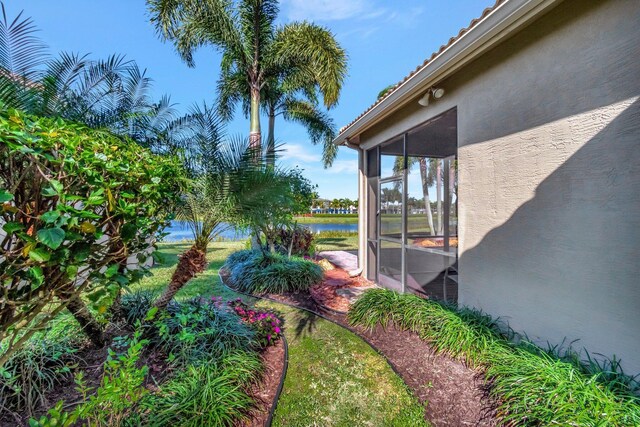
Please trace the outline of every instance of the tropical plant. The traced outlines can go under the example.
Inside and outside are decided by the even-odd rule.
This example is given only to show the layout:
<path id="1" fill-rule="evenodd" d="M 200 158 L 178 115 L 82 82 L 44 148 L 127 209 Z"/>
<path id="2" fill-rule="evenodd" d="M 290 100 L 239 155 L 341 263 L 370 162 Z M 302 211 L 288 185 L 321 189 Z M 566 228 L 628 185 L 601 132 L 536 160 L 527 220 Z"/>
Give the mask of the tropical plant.
<path id="1" fill-rule="evenodd" d="M 69 123 L 60 119 L 37 118 L 14 110 L 0 110 L 0 202 L 2 206 L 0 213 L 4 233 L 0 241 L 0 280 L 3 297 L 0 301 L 0 339 L 3 343 L 0 366 L 6 362 L 12 353 L 65 308 L 69 309 L 95 344 L 102 345 L 102 328 L 85 303 L 84 295 L 98 312 L 104 313 L 121 288 L 145 273 L 135 260 L 137 254 L 141 260 L 147 259 L 151 239 L 166 225 L 171 206 L 175 205 L 183 180 L 182 168 L 174 158 L 156 156 L 132 142 L 116 137 L 105 131 L 92 130 L 82 125 Z"/>
<path id="2" fill-rule="evenodd" d="M 193 233 L 195 243 L 182 255 L 170 282 L 165 291 L 156 301 L 155 306 L 163 309 L 188 281 L 206 268 L 206 254 L 209 243 L 224 231 L 234 226 L 243 224 L 244 218 L 251 212 L 257 211 L 261 213 L 269 210 L 282 192 L 290 189 L 279 172 L 266 167 L 265 160 L 255 154 L 256 150 L 250 146 L 250 141 L 241 138 L 229 139 L 224 138 L 224 130 L 216 112 L 205 104 L 203 107 L 194 107 L 183 123 L 184 130 L 175 132 L 174 141 L 169 143 L 182 150 L 184 160 L 194 179 L 192 187 L 183 197 L 183 202 L 178 206 L 177 217 L 187 222 Z M 305 193 L 299 190 L 297 197 Z"/>
<path id="3" fill-rule="evenodd" d="M 146 147 L 152 147 L 163 140 L 170 123 L 175 120 L 176 112 L 167 96 L 157 102 L 153 102 L 149 95 L 152 80 L 132 61 L 127 60 L 121 55 L 112 55 L 104 60 L 92 60 L 88 56 L 64 52 L 52 59 L 45 44 L 34 34 L 38 30 L 31 19 L 22 17 L 22 12 L 11 22 L 7 17 L 4 4 L 0 3 L 2 7 L 2 19 L 0 23 L 0 100 L 9 108 L 15 108 L 37 116 L 60 117 L 71 121 L 80 122 L 94 128 L 105 128 L 116 134 L 130 137 Z"/>
<path id="4" fill-rule="evenodd" d="M 279 11 L 278 0 L 241 0 L 237 2 L 222 0 L 146 0 L 157 31 L 163 39 L 172 41 L 183 60 L 190 66 L 194 66 L 193 51 L 201 46 L 212 45 L 221 50 L 223 55 L 221 76 L 219 86 L 221 90 L 221 105 L 229 107 L 242 100 L 250 118 L 250 139 L 253 146 L 259 146 L 261 142 L 260 111 L 262 97 L 271 92 L 274 111 L 278 103 L 284 96 L 302 93 L 310 100 L 315 100 L 317 92 L 321 93 L 326 107 L 331 107 L 337 102 L 346 71 L 346 55 L 328 30 L 307 22 L 291 23 L 279 28 L 275 24 Z M 302 115 L 290 116 L 307 122 Z"/>

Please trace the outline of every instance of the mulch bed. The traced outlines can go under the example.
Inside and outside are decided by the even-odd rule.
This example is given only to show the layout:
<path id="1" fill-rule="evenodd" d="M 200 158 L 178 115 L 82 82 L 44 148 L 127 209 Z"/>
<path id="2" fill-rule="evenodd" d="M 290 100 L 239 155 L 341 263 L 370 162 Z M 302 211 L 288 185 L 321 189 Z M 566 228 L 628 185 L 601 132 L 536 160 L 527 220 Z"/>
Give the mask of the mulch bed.
<path id="1" fill-rule="evenodd" d="M 310 294 L 297 293 L 271 294 L 260 295 L 270 299 L 316 312 L 341 325 L 350 329 L 368 341 L 388 360 L 390 364 L 422 404 L 426 402 L 425 419 L 435 426 L 473 426 L 484 427 L 497 425 L 495 402 L 490 401 L 481 373 L 471 369 L 461 362 L 442 354 L 436 355 L 428 343 L 420 339 L 417 334 L 390 327 L 385 330 L 379 326 L 372 331 L 359 327 L 351 327 L 348 323 L 346 315 L 327 310 L 318 304 Z"/>
<path id="2" fill-rule="evenodd" d="M 262 359 L 264 366 L 264 373 L 261 381 L 252 387 L 249 394 L 253 397 L 256 402 L 256 406 L 253 411 L 249 414 L 251 418 L 238 424 L 242 427 L 265 427 L 272 407 L 275 403 L 277 392 L 284 372 L 285 362 L 285 347 L 284 342 L 281 338 L 276 344 L 265 349 L 262 355 Z"/>

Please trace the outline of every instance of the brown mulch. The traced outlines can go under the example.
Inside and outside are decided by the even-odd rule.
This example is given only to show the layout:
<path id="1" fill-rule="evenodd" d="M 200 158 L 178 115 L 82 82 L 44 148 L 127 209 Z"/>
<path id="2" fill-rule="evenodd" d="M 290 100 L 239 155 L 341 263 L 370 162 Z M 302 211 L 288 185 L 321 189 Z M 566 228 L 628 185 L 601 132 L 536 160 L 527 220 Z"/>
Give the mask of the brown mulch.
<path id="1" fill-rule="evenodd" d="M 420 339 L 417 334 L 391 327 L 385 330 L 378 326 L 372 331 L 359 327 L 351 327 L 348 323 L 346 315 L 325 310 L 314 301 L 310 294 L 269 294 L 265 296 L 278 301 L 317 312 L 341 325 L 350 329 L 368 341 L 385 356 L 394 369 L 412 391 L 422 404 L 426 402 L 425 419 L 434 426 L 472 426 L 485 427 L 497 425 L 495 405 L 488 397 L 481 373 L 471 369 L 461 362 L 442 354 L 436 355 L 428 343 Z"/>
<path id="2" fill-rule="evenodd" d="M 415 333 L 390 327 L 385 331 L 379 326 L 372 331 L 360 327 L 356 328 L 357 332 L 365 338 L 387 357 L 395 369 L 418 398 L 421 403 L 427 402 L 425 417 L 433 426 L 497 426 L 495 407 L 487 396 L 481 372 L 474 371 L 462 363 L 442 354 L 436 354 L 428 343 L 420 339 Z"/>
<path id="3" fill-rule="evenodd" d="M 284 373 L 285 359 L 285 348 L 283 340 L 279 340 L 275 345 L 269 347 L 263 352 L 262 359 L 264 366 L 264 371 L 263 376 L 260 382 L 252 387 L 249 393 L 252 398 L 256 401 L 256 406 L 249 415 L 250 419 L 237 424 L 242 427 L 261 427 L 265 426 L 269 416 L 270 411 L 275 401 L 278 388 L 282 377 Z"/>

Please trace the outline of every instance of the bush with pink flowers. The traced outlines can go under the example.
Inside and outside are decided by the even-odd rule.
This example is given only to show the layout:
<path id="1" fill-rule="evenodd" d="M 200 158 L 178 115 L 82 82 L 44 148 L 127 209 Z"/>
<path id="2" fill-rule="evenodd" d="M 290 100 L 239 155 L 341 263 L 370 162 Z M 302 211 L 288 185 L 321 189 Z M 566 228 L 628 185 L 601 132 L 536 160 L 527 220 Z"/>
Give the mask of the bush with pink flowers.
<path id="1" fill-rule="evenodd" d="M 260 311 L 251 308 L 239 298 L 228 302 L 229 305 L 242 320 L 246 324 L 254 330 L 256 334 L 255 338 L 261 348 L 265 348 L 276 343 L 278 339 L 282 336 L 282 321 L 273 311 Z"/>

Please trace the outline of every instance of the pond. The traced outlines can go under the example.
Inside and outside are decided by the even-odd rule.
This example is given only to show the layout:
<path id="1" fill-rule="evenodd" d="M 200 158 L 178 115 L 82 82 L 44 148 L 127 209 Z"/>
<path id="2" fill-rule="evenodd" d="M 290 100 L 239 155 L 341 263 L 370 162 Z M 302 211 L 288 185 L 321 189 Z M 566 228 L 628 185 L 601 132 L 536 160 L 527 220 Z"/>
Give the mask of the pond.
<path id="1" fill-rule="evenodd" d="M 172 221 L 170 226 L 165 231 L 169 233 L 163 240 L 167 242 L 172 242 L 193 239 L 192 233 L 186 222 L 182 221 Z M 357 232 L 358 224 L 345 224 L 323 223 L 307 223 L 299 225 L 309 228 L 315 235 L 317 232 L 329 231 Z M 248 235 L 248 233 L 233 229 L 229 229 L 221 234 L 221 237 L 228 240 L 240 240 L 245 239 Z"/>

